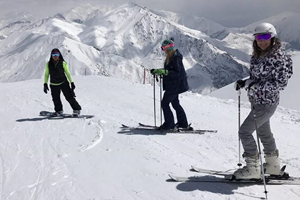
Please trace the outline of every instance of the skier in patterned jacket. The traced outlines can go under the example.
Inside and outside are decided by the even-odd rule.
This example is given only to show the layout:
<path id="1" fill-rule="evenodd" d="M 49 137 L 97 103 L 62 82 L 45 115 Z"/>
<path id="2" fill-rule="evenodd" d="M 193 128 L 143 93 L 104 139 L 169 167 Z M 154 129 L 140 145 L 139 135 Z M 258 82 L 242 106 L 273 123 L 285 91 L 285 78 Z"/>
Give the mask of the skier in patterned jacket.
<path id="1" fill-rule="evenodd" d="M 263 166 L 266 174 L 277 175 L 280 173 L 280 166 L 279 153 L 272 133 L 270 127 L 270 120 L 276 109 L 279 102 L 280 91 L 286 87 L 289 79 L 292 75 L 292 59 L 286 55 L 281 48 L 281 43 L 277 36 L 276 28 L 270 23 L 261 23 L 255 28 L 253 46 L 253 54 L 250 61 L 250 78 L 246 80 L 238 80 L 235 85 L 237 90 L 244 87 L 248 93 L 248 97 L 251 104 L 251 111 L 239 129 L 239 135 L 244 151 L 243 156 L 247 165 L 233 173 L 237 179 L 257 179 L 261 178 L 261 166 L 259 163 L 259 157 L 257 147 L 257 145 L 253 136 L 253 132 L 257 129 L 258 136 L 263 144 L 265 157 L 265 162 Z"/>
<path id="2" fill-rule="evenodd" d="M 47 62 L 45 70 L 44 81 L 44 91 L 47 95 L 47 91 L 49 90 L 48 83 L 49 75 L 50 77 L 50 86 L 52 98 L 54 105 L 55 115 L 59 116 L 63 114 L 63 107 L 60 96 L 61 91 L 71 106 L 73 110 L 73 116 L 78 116 L 80 113 L 81 107 L 78 103 L 75 98 L 75 92 L 74 94 L 75 85 L 72 79 L 67 63 L 65 62 L 61 53 L 59 49 L 54 48 L 51 52 L 50 58 L 49 62 Z M 71 88 L 70 86 L 71 83 Z"/>

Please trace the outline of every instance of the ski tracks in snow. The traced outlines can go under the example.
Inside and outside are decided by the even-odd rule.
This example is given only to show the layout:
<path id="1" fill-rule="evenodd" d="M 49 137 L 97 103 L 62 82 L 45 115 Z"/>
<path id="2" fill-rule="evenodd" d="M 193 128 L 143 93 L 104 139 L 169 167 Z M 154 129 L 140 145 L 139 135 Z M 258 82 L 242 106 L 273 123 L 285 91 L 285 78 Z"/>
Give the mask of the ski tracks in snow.
<path id="1" fill-rule="evenodd" d="M 103 137 L 103 130 L 102 123 L 106 123 L 105 121 L 101 120 L 96 121 L 90 120 L 92 121 L 89 121 L 88 125 L 92 125 L 96 131 L 95 134 L 96 132 L 96 134 L 93 140 L 88 144 L 82 145 L 82 147 L 80 151 L 83 152 L 90 149 L 94 148 L 96 145 L 100 143 Z"/>

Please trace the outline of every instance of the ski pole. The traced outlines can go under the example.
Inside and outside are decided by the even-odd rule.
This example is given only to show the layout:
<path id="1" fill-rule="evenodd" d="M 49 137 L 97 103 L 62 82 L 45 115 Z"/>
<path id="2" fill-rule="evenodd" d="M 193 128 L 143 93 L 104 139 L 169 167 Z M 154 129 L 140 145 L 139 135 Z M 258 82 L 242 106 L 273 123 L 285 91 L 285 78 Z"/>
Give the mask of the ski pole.
<path id="1" fill-rule="evenodd" d="M 241 161 L 241 143 L 239 134 L 240 128 L 240 105 L 241 99 L 240 101 L 241 97 L 241 91 L 239 88 L 238 93 L 238 147 L 239 145 L 238 150 L 239 148 L 238 153 L 239 161 L 237 165 L 240 167 L 242 166 Z"/>
<path id="2" fill-rule="evenodd" d="M 264 185 L 264 190 L 266 191 L 264 191 L 266 198 L 267 199 L 268 199 L 267 196 L 267 192 L 268 192 L 266 188 L 266 182 L 264 169 L 263 164 L 261 152 L 260 141 L 259 137 L 257 124 L 256 117 L 256 112 L 253 104 L 252 107 L 254 119 L 256 134 L 257 138 L 258 148 L 259 157 L 261 166 L 261 172 Z"/>
<path id="3" fill-rule="evenodd" d="M 154 99 L 153 97 L 154 101 L 154 124 L 156 128 L 156 106 L 155 91 L 155 86 L 156 82 L 155 84 L 155 79 L 156 77 L 154 73 L 153 77 L 153 81 L 154 79 L 153 84 L 153 93 Z"/>
<path id="4" fill-rule="evenodd" d="M 160 75 L 160 103 L 162 100 L 162 75 Z M 161 102 L 160 105 L 160 125 L 162 125 L 162 111 Z"/>

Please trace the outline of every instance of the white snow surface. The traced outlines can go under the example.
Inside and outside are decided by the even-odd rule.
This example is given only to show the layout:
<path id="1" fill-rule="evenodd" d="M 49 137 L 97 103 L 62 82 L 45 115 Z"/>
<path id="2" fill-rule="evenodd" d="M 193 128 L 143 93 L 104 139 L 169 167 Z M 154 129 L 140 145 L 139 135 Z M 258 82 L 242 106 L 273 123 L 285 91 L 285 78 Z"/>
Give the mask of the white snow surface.
<path id="1" fill-rule="evenodd" d="M 226 199 L 235 200 L 248 200 L 264 198 L 264 189 L 262 185 L 247 186 L 210 183 L 189 183 L 167 182 L 169 173 L 184 176 L 201 174 L 189 171 L 191 164 L 204 168 L 221 170 L 236 169 L 239 160 L 238 147 L 238 105 L 236 100 L 223 100 L 216 98 L 188 92 L 180 95 L 180 100 L 194 128 L 211 129 L 217 129 L 219 133 L 207 133 L 203 135 L 187 134 L 173 134 L 161 135 L 148 131 L 137 131 L 125 132 L 120 129 L 121 124 L 135 125 L 139 122 L 153 125 L 153 86 L 147 84 L 133 83 L 127 80 L 112 77 L 98 76 L 73 76 L 76 86 L 77 101 L 83 106 L 82 114 L 93 114 L 95 118 L 87 119 L 47 119 L 37 116 L 40 110 L 53 110 L 51 95 L 42 93 L 42 79 L 22 81 L 10 83 L 0 83 L 0 131 L 0 199 L 5 200 L 35 199 L 44 200 L 165 200 L 199 199 L 222 200 Z M 300 111 L 279 107 L 270 121 L 280 154 L 281 163 L 287 165 L 287 171 L 294 176 L 300 176 L 300 151 L 299 147 Z M 271 186 L 267 186 L 269 199 L 276 200 L 286 199 L 295 200 L 300 198 L 300 186 Z M 241 106 L 241 119 L 244 120 L 250 110 L 249 103 L 242 101 Z M 70 113 L 71 109 L 66 100 L 62 97 L 65 113 Z M 156 105 L 159 105 L 159 90 L 156 86 Z"/>

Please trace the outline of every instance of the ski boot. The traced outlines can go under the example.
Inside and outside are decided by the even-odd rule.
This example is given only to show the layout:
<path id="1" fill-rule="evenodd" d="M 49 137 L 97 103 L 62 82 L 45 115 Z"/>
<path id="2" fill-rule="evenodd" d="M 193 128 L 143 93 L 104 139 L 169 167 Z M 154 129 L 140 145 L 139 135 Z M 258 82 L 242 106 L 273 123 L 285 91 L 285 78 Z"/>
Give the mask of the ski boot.
<path id="1" fill-rule="evenodd" d="M 259 162 L 258 155 L 252 155 L 254 156 L 249 156 L 245 157 L 246 166 L 235 171 L 233 175 L 234 175 L 235 179 L 261 179 L 261 168 Z"/>
<path id="2" fill-rule="evenodd" d="M 268 154 L 265 154 L 265 161 L 266 161 L 263 165 L 265 172 L 265 174 L 274 175 L 279 175 L 281 170 L 280 165 L 279 154 L 278 150 L 277 150 L 273 152 Z"/>

